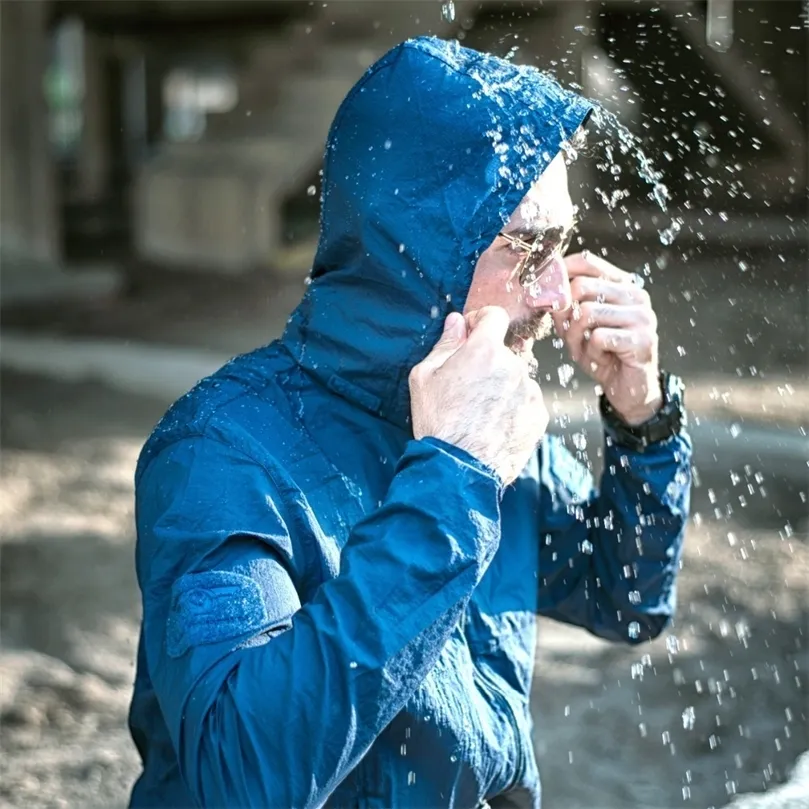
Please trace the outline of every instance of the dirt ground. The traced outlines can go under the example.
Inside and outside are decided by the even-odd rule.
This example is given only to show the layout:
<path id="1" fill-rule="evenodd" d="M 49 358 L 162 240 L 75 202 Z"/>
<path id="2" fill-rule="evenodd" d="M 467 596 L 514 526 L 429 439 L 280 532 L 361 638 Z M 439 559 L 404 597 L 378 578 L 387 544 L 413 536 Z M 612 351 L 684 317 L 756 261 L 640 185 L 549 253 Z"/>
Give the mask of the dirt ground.
<path id="1" fill-rule="evenodd" d="M 801 517 L 801 497 L 778 499 L 778 508 L 759 488 L 778 484 L 771 474 L 738 465 L 736 485 L 726 472 L 700 481 L 690 532 L 677 621 L 665 637 L 642 649 L 608 646 L 576 630 L 542 622 L 536 688 L 537 745 L 543 771 L 546 809 L 631 807 L 722 806 L 736 793 L 763 790 L 784 780 L 800 753 L 808 749 L 807 710 L 809 547 L 807 537 L 793 532 Z M 0 805 L 11 807 L 122 807 L 139 764 L 125 729 L 139 611 L 133 568 L 132 472 L 139 446 L 163 407 L 162 402 L 119 394 L 94 384 L 73 385 L 5 373 L 2 378 L 3 491 L 0 502 L 3 530 L 0 611 L 3 646 L 0 699 Z M 748 493 L 748 507 L 739 509 L 739 493 Z"/>
<path id="2" fill-rule="evenodd" d="M 675 623 L 662 639 L 640 648 L 610 646 L 572 628 L 541 622 L 535 695 L 537 739 L 547 809 L 658 809 L 726 806 L 737 794 L 766 791 L 776 797 L 772 808 L 809 807 L 809 786 L 798 786 L 797 804 L 776 791 L 809 746 L 809 557 L 805 476 L 788 475 L 764 453 L 719 455 L 703 447 Z M 0 669 L 0 807 L 123 807 L 139 764 L 125 727 L 140 611 L 133 567 L 132 475 L 139 447 L 169 402 L 117 392 L 95 382 L 66 383 L 5 371 L 1 377 L 0 443 L 2 447 L 0 621 L 3 654 Z M 751 285 L 746 275 L 728 292 L 728 265 L 682 278 L 660 278 L 655 289 L 669 365 L 692 374 L 699 413 L 805 433 L 808 398 L 802 367 L 805 356 L 806 299 L 793 264 L 791 277 L 777 264 L 775 281 Z M 4 314 L 4 326 L 83 336 L 103 335 L 241 351 L 274 336 L 303 287 L 296 280 L 257 289 L 235 282 L 165 280 L 156 294 L 143 279 L 128 299 L 87 310 L 43 308 Z M 550 345 L 544 349 L 554 383 L 559 359 Z"/>

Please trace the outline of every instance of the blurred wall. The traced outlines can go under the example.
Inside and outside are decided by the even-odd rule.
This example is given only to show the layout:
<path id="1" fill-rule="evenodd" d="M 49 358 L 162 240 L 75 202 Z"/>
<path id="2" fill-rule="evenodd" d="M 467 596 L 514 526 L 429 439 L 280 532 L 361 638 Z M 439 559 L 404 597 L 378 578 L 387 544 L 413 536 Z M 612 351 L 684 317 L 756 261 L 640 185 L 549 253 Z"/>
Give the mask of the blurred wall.
<path id="1" fill-rule="evenodd" d="M 45 3 L 10 0 L 0 3 L 0 248 L 4 256 L 26 261 L 49 262 L 56 260 L 60 253 L 60 224 L 58 216 L 54 163 L 48 139 L 48 113 L 43 92 L 43 82 L 48 62 L 47 7 Z"/>
<path id="2" fill-rule="evenodd" d="M 273 268 L 287 229 L 290 204 L 315 186 L 327 128 L 342 97 L 367 65 L 393 44 L 417 33 L 432 33 L 548 69 L 601 102 L 643 139 L 666 178 L 676 215 L 696 220 L 702 240 L 737 237 L 762 242 L 769 227 L 781 227 L 785 238 L 799 239 L 802 232 L 772 218 L 783 213 L 805 222 L 806 152 L 806 20 L 800 0 L 729 2 L 645 2 L 562 0 L 539 2 L 455 2 L 453 15 L 442 13 L 442 3 L 417 0 L 255 3 L 241 0 L 118 0 L 2 1 L 2 243 L 47 258 L 138 260 L 170 268 L 237 273 Z M 656 209 L 628 159 L 615 155 L 629 199 L 616 210 L 649 228 Z M 582 161 L 574 168 L 583 194 L 598 209 L 596 187 L 613 181 Z M 720 7 L 732 26 L 719 50 L 708 40 L 712 14 Z M 590 220 L 608 236 L 614 213 L 611 209 Z"/>

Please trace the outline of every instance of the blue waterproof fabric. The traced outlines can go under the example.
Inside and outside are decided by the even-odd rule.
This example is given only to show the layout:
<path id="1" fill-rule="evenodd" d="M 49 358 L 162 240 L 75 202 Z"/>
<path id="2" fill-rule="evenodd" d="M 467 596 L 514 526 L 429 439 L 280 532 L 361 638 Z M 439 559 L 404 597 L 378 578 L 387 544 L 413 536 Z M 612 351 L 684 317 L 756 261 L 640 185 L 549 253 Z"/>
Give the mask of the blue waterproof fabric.
<path id="1" fill-rule="evenodd" d="M 321 238 L 311 285 L 280 340 L 228 364 L 171 407 L 143 449 L 136 474 L 137 570 L 143 597 L 143 620 L 130 724 L 145 767 L 131 797 L 134 807 L 472 807 L 510 790 L 536 807 L 540 793 L 528 707 L 538 612 L 609 639 L 638 643 L 659 634 L 674 609 L 674 585 L 688 505 L 690 443 L 686 434 L 638 453 L 606 443 L 604 477 L 598 489 L 558 439 L 548 436 L 519 479 L 506 489 L 476 459 L 435 439 L 412 440 L 406 375 L 436 341 L 446 313 L 463 307 L 475 262 L 529 187 L 588 114 L 588 105 L 536 71 L 424 37 L 400 45 L 370 69 L 346 99 L 336 118 L 327 144 Z"/>

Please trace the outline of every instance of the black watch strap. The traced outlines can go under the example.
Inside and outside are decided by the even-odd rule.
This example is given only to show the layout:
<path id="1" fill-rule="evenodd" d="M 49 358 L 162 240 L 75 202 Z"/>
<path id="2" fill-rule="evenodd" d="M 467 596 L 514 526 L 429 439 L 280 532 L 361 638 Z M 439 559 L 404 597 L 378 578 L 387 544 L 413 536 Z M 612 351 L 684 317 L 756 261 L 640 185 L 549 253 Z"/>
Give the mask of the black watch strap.
<path id="1" fill-rule="evenodd" d="M 638 425 L 630 425 L 622 420 L 603 393 L 600 397 L 599 404 L 605 432 L 616 443 L 636 451 L 643 451 L 647 446 L 666 440 L 679 433 L 686 423 L 686 415 L 684 405 L 684 385 L 680 377 L 661 371 L 660 380 L 663 403 L 656 413 L 648 420 Z"/>

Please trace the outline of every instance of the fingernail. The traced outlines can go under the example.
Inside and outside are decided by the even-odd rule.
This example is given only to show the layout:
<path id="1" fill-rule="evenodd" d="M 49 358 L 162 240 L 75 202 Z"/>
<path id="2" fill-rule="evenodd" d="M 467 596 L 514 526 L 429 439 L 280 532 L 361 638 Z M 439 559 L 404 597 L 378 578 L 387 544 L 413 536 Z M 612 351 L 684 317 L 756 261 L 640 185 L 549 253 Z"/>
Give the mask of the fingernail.
<path id="1" fill-rule="evenodd" d="M 444 325 L 444 332 L 446 335 L 454 338 L 462 335 L 463 319 L 459 313 L 454 312 L 447 316 Z"/>

